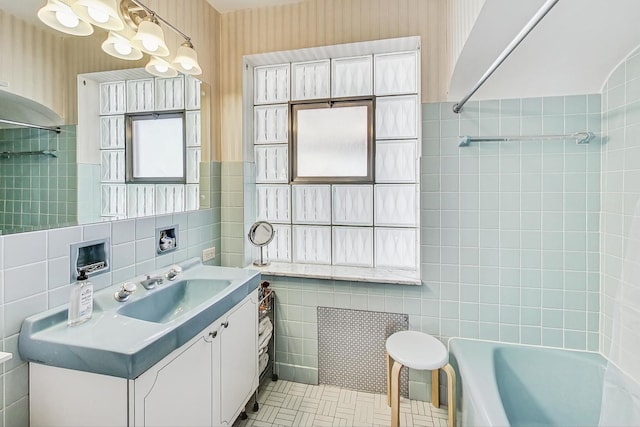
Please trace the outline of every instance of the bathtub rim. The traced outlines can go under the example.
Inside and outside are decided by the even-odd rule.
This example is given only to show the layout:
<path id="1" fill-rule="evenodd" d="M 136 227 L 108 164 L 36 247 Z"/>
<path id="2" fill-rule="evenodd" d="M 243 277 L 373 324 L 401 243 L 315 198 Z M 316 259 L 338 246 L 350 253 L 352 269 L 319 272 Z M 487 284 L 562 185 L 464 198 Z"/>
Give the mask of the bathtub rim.
<path id="1" fill-rule="evenodd" d="M 510 424 L 500 396 L 495 372 L 494 351 L 497 347 L 525 347 L 579 353 L 597 354 L 603 358 L 607 364 L 608 359 L 598 351 L 580 350 L 538 345 L 514 343 L 459 337 L 452 337 L 448 339 L 447 346 L 450 355 L 455 361 L 464 401 L 470 401 L 477 414 L 483 417 L 482 425 L 501 426 L 509 426 Z M 474 358 L 481 358 L 480 362 L 489 368 L 483 371 L 470 373 L 468 363 L 460 363 L 460 359 L 455 350 L 456 346 L 461 351 L 462 342 L 471 342 L 484 344 L 476 347 L 481 351 L 474 352 Z M 459 402 L 457 410 L 464 409 L 459 406 L 463 402 Z M 464 372 L 468 372 L 463 384 Z M 462 421 L 462 415 L 458 418 Z"/>

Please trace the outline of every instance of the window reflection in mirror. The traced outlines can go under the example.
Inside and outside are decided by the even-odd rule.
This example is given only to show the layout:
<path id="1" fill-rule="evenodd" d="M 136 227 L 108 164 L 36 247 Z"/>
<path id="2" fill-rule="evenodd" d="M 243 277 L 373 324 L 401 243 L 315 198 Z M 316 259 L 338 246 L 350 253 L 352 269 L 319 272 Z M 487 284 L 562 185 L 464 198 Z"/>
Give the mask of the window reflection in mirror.
<path id="1" fill-rule="evenodd" d="M 151 182 L 174 183 L 185 183 L 185 140 L 184 113 L 152 113 L 154 114 L 130 115 L 126 116 L 126 139 L 127 177 L 126 182 Z"/>

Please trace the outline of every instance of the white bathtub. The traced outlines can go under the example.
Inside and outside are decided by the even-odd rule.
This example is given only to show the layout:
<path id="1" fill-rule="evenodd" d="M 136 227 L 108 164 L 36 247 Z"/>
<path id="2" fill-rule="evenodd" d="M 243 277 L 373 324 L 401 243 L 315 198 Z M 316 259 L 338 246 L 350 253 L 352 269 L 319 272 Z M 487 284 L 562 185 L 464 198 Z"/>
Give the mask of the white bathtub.
<path id="1" fill-rule="evenodd" d="M 520 345 L 514 345 L 466 339 L 454 338 L 449 341 L 451 361 L 458 373 L 459 407 L 459 425 L 466 426 L 597 426 L 599 418 L 603 379 L 606 361 L 600 354 Z"/>

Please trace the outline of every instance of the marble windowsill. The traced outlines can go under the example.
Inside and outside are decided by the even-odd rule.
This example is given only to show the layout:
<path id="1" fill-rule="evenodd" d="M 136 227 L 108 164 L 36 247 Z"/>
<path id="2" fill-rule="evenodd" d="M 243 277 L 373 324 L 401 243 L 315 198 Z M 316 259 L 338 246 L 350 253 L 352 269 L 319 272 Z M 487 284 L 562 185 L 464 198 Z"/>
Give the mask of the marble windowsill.
<path id="1" fill-rule="evenodd" d="M 294 277 L 349 281 L 381 283 L 405 285 L 421 285 L 421 281 L 416 271 L 379 268 L 323 265 L 304 264 L 277 262 L 273 262 L 266 266 L 249 265 L 246 268 L 254 269 L 259 271 L 264 275 L 268 275 L 286 277 Z"/>

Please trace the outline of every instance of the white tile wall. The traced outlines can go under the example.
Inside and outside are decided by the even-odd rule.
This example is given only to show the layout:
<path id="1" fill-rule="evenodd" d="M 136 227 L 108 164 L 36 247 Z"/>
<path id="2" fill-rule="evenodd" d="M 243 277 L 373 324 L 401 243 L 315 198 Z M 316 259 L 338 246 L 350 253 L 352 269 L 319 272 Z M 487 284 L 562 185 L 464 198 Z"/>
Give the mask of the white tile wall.
<path id="1" fill-rule="evenodd" d="M 290 186 L 286 185 L 256 185 L 257 197 L 257 220 L 264 220 L 276 223 L 290 223 Z"/>
<path id="2" fill-rule="evenodd" d="M 113 115 L 124 114 L 126 111 L 126 88 L 124 80 L 119 82 L 100 83 L 100 115 Z"/>
<path id="3" fill-rule="evenodd" d="M 332 223 L 343 225 L 373 225 L 373 206 L 371 202 L 373 199 L 373 186 L 367 185 L 334 185 L 332 188 Z"/>
<path id="4" fill-rule="evenodd" d="M 331 224 L 331 185 L 297 185 L 292 187 L 293 205 L 293 224 Z"/>
<path id="5" fill-rule="evenodd" d="M 263 145 L 255 147 L 256 183 L 288 183 L 289 179 L 289 172 L 288 145 L 279 144 L 270 146 Z"/>
<path id="6" fill-rule="evenodd" d="M 332 227 L 333 237 L 332 241 L 333 245 L 333 264 L 336 265 L 373 267 L 373 228 L 369 227 Z"/>
<path id="7" fill-rule="evenodd" d="M 182 75 L 172 78 L 155 78 L 155 109 L 159 111 L 164 110 L 179 110 L 184 109 L 185 103 L 185 99 L 184 80 Z"/>
<path id="8" fill-rule="evenodd" d="M 375 263 L 376 267 L 383 267 L 405 269 L 416 269 L 417 265 L 416 253 L 417 239 L 417 229 L 388 228 L 375 227 Z"/>
<path id="9" fill-rule="evenodd" d="M 390 141 L 383 140 L 376 143 L 375 180 L 379 183 L 417 182 L 417 177 L 416 173 L 417 157 L 416 150 L 417 144 L 417 140 L 410 140 Z"/>
<path id="10" fill-rule="evenodd" d="M 255 144 L 288 143 L 288 105 L 259 106 L 254 107 L 254 118 Z"/>
<path id="11" fill-rule="evenodd" d="M 417 189 L 416 185 L 387 184 L 380 184 L 375 186 L 375 226 L 400 226 L 415 227 L 417 224 Z"/>
<path id="12" fill-rule="evenodd" d="M 331 227 L 327 226 L 309 226 L 293 225 L 293 262 L 316 264 L 331 264 Z"/>
<path id="13" fill-rule="evenodd" d="M 116 116 L 105 116 L 100 118 L 100 145 L 101 149 L 117 149 L 125 147 L 125 122 L 124 115 L 118 115 Z"/>
<path id="14" fill-rule="evenodd" d="M 330 60 L 316 61 L 291 64 L 291 88 L 292 92 L 291 97 L 292 100 L 322 99 L 330 97 Z"/>
<path id="15" fill-rule="evenodd" d="M 414 139 L 418 137 L 418 98 L 414 95 L 408 96 L 381 97 L 376 99 L 376 138 L 379 139 Z"/>
<path id="16" fill-rule="evenodd" d="M 374 59 L 375 67 L 375 94 L 378 96 L 407 94 L 413 94 L 418 92 L 418 77 L 419 73 L 417 52 L 412 52 L 381 54 L 375 55 Z"/>
<path id="17" fill-rule="evenodd" d="M 140 80 L 129 80 L 126 82 L 127 94 L 126 98 L 127 100 L 127 112 L 131 113 L 136 112 L 140 112 L 153 111 L 155 106 L 154 101 L 154 79 L 142 79 Z"/>
<path id="18" fill-rule="evenodd" d="M 372 56 L 364 56 L 332 59 L 332 76 L 331 80 L 332 88 L 332 97 L 353 97 L 371 95 L 373 92 L 372 75 L 373 77 Z"/>
<path id="19" fill-rule="evenodd" d="M 256 67 L 254 70 L 254 105 L 267 104 L 272 104 L 283 103 L 289 101 L 289 80 L 290 64 L 274 65 L 275 66 Z"/>

